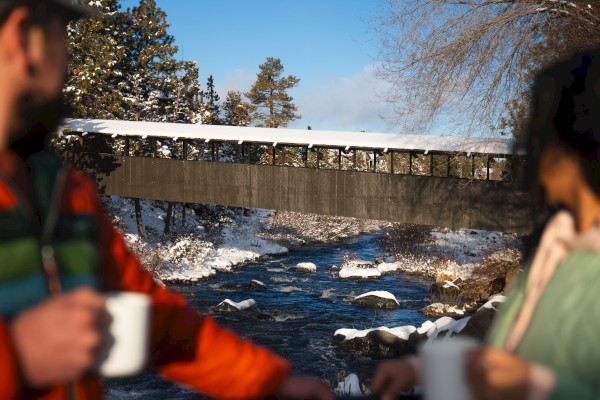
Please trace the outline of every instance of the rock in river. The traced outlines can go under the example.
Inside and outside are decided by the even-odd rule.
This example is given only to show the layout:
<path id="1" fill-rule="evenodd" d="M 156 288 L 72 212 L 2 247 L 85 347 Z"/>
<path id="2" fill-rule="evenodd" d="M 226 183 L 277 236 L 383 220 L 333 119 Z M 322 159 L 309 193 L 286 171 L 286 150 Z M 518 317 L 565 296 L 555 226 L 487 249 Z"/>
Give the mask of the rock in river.
<path id="1" fill-rule="evenodd" d="M 256 300 L 252 299 L 245 300 L 237 303 L 229 299 L 225 299 L 225 300 L 218 304 L 214 309 L 214 311 L 227 312 L 244 310 L 252 307 L 256 305 Z"/>
<path id="2" fill-rule="evenodd" d="M 306 262 L 302 262 L 300 263 L 299 263 L 295 266 L 290 268 L 291 273 L 292 272 L 303 273 L 314 273 L 317 271 L 317 267 L 314 263 Z"/>
<path id="3" fill-rule="evenodd" d="M 396 299 L 394 295 L 386 291 L 373 291 L 361 295 L 356 297 L 352 302 L 352 304 L 359 306 L 381 309 L 396 309 L 400 307 L 398 300 Z"/>

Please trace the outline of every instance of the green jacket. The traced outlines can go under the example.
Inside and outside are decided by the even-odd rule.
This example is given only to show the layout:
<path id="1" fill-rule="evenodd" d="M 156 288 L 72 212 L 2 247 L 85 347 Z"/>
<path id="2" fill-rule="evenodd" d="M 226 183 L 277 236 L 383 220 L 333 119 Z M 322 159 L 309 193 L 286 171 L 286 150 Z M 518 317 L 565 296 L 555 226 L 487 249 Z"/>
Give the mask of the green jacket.
<path id="1" fill-rule="evenodd" d="M 516 350 L 516 355 L 528 361 L 548 367 L 556 373 L 557 381 L 549 399 L 555 400 L 578 399 L 576 400 L 600 399 L 600 301 L 596 290 L 600 284 L 600 253 L 579 250 L 572 252 L 560 263 L 540 299 L 528 328 Z M 490 331 L 488 342 L 493 347 L 502 348 L 512 324 L 523 302 L 529 269 L 526 269 L 511 289 Z"/>

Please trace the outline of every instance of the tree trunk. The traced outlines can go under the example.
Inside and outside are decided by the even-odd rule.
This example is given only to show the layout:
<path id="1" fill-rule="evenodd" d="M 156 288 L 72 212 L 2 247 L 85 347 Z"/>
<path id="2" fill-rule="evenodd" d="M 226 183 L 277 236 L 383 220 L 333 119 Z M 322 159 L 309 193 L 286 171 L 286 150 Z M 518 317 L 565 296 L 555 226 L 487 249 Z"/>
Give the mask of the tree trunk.
<path id="1" fill-rule="evenodd" d="M 142 225 L 142 220 L 141 207 L 139 198 L 135 198 L 134 201 L 135 215 L 136 219 L 136 223 L 138 234 L 140 238 L 143 238 L 144 236 Z"/>
<path id="2" fill-rule="evenodd" d="M 164 231 L 164 233 L 167 234 L 170 232 L 170 228 L 173 211 L 173 203 L 169 201 L 166 213 Z"/>

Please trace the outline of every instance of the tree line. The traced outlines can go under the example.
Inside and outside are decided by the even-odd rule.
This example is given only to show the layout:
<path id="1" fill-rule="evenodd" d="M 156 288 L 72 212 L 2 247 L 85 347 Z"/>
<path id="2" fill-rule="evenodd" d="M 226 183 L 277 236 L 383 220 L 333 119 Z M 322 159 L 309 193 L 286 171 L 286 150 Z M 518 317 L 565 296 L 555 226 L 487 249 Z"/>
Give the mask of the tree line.
<path id="1" fill-rule="evenodd" d="M 70 24 L 67 32 L 68 49 L 71 57 L 64 94 L 71 116 L 81 118 L 134 120 L 160 122 L 195 123 L 243 126 L 285 127 L 290 122 L 299 118 L 298 110 L 287 90 L 298 86 L 299 79 L 292 75 L 284 76 L 284 68 L 279 58 L 268 57 L 259 67 L 256 80 L 248 92 L 230 91 L 222 103 L 216 91 L 212 74 L 208 76 L 205 88 L 201 89 L 198 65 L 193 61 L 178 59 L 175 38 L 167 32 L 169 27 L 166 13 L 156 5 L 155 0 L 140 0 L 138 6 L 122 11 L 119 0 L 79 0 L 90 6 L 98 9 L 103 18 L 86 18 Z"/>

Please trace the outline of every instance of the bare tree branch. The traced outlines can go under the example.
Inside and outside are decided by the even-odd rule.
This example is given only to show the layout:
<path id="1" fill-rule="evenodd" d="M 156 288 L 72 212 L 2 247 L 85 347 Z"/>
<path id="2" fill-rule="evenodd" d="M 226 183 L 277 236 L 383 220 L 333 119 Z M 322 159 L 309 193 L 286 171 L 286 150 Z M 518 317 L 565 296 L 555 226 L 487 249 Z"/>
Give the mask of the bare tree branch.
<path id="1" fill-rule="evenodd" d="M 383 0 L 381 16 L 377 20 L 376 28 L 382 38 L 380 55 L 381 67 L 377 73 L 391 84 L 386 99 L 396 106 L 398 120 L 407 128 L 407 122 L 422 130 L 440 114 L 451 115 L 459 120 L 461 128 L 473 131 L 493 130 L 507 113 L 505 106 L 527 92 L 533 74 L 544 65 L 565 54 L 600 44 L 600 0 L 581 1 L 547 0 Z"/>

